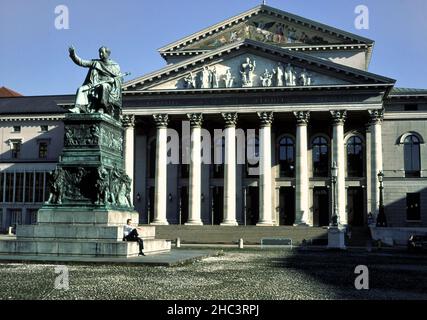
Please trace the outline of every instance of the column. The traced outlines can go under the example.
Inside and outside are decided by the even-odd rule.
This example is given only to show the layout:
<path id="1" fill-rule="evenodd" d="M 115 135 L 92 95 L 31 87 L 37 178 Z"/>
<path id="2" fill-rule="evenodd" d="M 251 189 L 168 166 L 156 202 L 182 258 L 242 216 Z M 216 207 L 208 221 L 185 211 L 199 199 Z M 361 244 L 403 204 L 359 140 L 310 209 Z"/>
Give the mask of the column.
<path id="1" fill-rule="evenodd" d="M 371 110 L 369 111 L 371 119 L 370 125 L 371 137 L 371 174 L 370 172 L 371 180 L 371 204 L 370 209 L 375 221 L 378 214 L 379 208 L 379 190 L 378 173 L 383 170 L 382 140 L 382 132 L 383 110 Z"/>
<path id="2" fill-rule="evenodd" d="M 273 121 L 273 112 L 259 112 L 258 115 L 261 124 L 259 136 L 260 162 L 259 187 L 260 197 L 259 195 L 260 204 L 259 221 L 256 226 L 273 226 L 272 193 L 272 174 L 271 151 L 271 125 Z"/>
<path id="3" fill-rule="evenodd" d="M 157 225 L 168 225 L 167 216 L 167 136 L 168 114 L 157 114 L 153 116 L 157 128 L 156 137 L 156 156 L 155 179 L 155 203 L 154 208 L 155 206 L 154 221 L 150 224 Z"/>
<path id="4" fill-rule="evenodd" d="M 189 180 L 189 213 L 188 222 L 184 223 L 187 225 L 202 225 L 201 214 L 201 144 L 201 128 L 203 120 L 203 114 L 187 114 L 190 121 L 191 131 L 191 140 Z"/>
<path id="5" fill-rule="evenodd" d="M 225 122 L 225 128 L 224 132 L 225 142 L 225 152 L 224 175 L 224 219 L 221 225 L 226 226 L 237 226 L 238 224 L 236 218 L 236 135 L 237 113 L 223 113 L 222 116 Z"/>
<path id="6" fill-rule="evenodd" d="M 345 170 L 346 166 L 345 161 L 344 129 L 344 124 L 346 117 L 346 111 L 340 111 L 331 111 L 333 122 L 333 139 L 332 162 L 336 162 L 337 168 L 336 197 L 338 212 L 338 223 L 342 225 L 348 225 L 348 214 L 346 210 L 346 205 Z"/>
<path id="7" fill-rule="evenodd" d="M 125 162 L 125 171 L 128 176 L 132 179 L 130 197 L 134 202 L 134 181 L 133 183 L 134 177 L 134 139 L 135 115 L 123 115 L 122 122 L 125 132 L 124 154 Z"/>
<path id="8" fill-rule="evenodd" d="M 309 220 L 309 190 L 308 167 L 308 155 L 307 128 L 310 116 L 308 111 L 293 112 L 297 120 L 296 155 L 296 201 L 295 208 L 296 212 L 295 225 L 307 225 Z"/>

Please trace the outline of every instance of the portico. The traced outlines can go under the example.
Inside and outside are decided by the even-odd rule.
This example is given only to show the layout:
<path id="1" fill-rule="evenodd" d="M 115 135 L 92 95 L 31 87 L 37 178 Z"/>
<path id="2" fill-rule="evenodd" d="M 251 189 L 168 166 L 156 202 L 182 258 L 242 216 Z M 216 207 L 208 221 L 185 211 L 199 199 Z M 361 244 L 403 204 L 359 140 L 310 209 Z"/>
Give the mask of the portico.
<path id="1" fill-rule="evenodd" d="M 151 158 L 155 159 L 155 176 L 146 180 L 144 185 L 152 185 L 154 203 L 148 204 L 150 188 L 135 190 L 146 202 L 142 204 L 137 202 L 143 222 L 148 222 L 148 214 L 154 217 L 153 224 L 221 225 L 228 226 L 255 224 L 261 226 L 284 225 L 285 215 L 294 215 L 293 225 L 319 226 L 329 222 L 332 212 L 332 195 L 330 169 L 333 162 L 338 164 L 337 198 L 340 223 L 346 226 L 349 222 L 347 203 L 348 190 L 354 187 L 364 191 L 362 219 L 366 222 L 366 214 L 377 207 L 373 193 L 370 202 L 367 186 L 374 183 L 374 179 L 368 180 L 378 168 L 373 168 L 371 163 L 375 164 L 382 155 L 378 140 L 370 138 L 371 146 L 364 145 L 362 165 L 365 169 L 361 177 L 352 177 L 348 175 L 347 142 L 356 131 L 366 141 L 367 135 L 372 136 L 372 113 L 378 114 L 374 109 L 360 110 L 349 110 L 277 112 L 257 112 L 211 113 L 205 106 L 204 113 L 179 114 L 171 110 L 169 114 L 143 115 L 135 115 L 145 127 L 144 132 L 155 132 L 155 157 L 148 156 L 144 159 L 133 158 L 134 162 L 148 164 Z M 188 120 L 191 130 L 190 164 L 168 164 L 168 156 L 171 152 L 166 130 L 175 130 L 181 135 L 179 123 Z M 255 131 L 255 151 L 260 161 L 254 166 L 246 162 L 249 141 L 245 141 L 245 163 L 238 163 L 238 149 L 236 131 L 244 132 L 247 140 L 250 128 Z M 202 143 L 201 130 L 209 132 L 212 138 L 211 164 L 202 163 Z M 215 164 L 214 130 L 223 130 L 224 164 Z M 291 174 L 283 175 L 281 137 L 285 135 L 293 145 L 288 146 L 288 163 L 295 168 Z M 294 195 L 283 202 L 280 190 L 294 190 Z M 325 204 L 318 201 L 318 190 L 325 190 L 326 208 L 319 208 Z M 136 134 L 135 145 L 141 145 L 140 141 L 149 141 L 152 137 Z M 327 141 L 324 149 L 315 144 L 319 135 Z M 142 153 L 126 149 L 126 159 L 132 159 L 131 155 Z M 369 149 L 376 150 L 368 163 L 367 153 Z M 325 174 L 319 174 L 320 166 L 325 165 Z M 378 121 L 375 130 L 380 130 L 382 123 Z M 188 176 L 183 174 L 187 165 L 189 169 Z M 251 214 L 257 216 L 255 221 L 250 218 Z M 368 188 L 375 191 L 375 185 Z M 148 122 L 153 127 L 148 130 Z M 187 195 L 181 191 L 188 190 Z"/>
<path id="2" fill-rule="evenodd" d="M 267 226 L 287 225 L 304 226 L 324 226 L 329 224 L 332 211 L 331 163 L 337 163 L 336 201 L 340 225 L 362 224 L 366 226 L 368 213 L 377 214 L 379 203 L 377 173 L 382 169 L 381 120 L 384 101 L 396 80 L 367 72 L 373 41 L 359 36 L 327 29 L 320 34 L 315 23 L 302 20 L 292 21 L 286 12 L 263 5 L 234 18 L 235 28 L 225 22 L 222 28 L 207 29 L 160 49 L 160 53 L 169 64 L 161 70 L 128 82 L 124 86 L 125 105 L 124 114 L 136 118 L 134 144 L 141 150 L 132 150 L 132 144 L 126 144 L 126 160 L 133 159 L 135 170 L 135 204 L 143 223 L 200 225 L 213 224 L 224 226 L 248 225 Z M 271 25 L 292 24 L 300 38 L 294 39 L 279 36 L 270 31 L 252 28 L 261 19 L 272 20 Z M 170 154 L 181 154 L 179 163 L 170 163 Z M 189 137 L 184 137 L 184 123 L 188 126 Z M 314 39 L 326 46 L 320 47 L 313 44 Z M 314 27 L 309 30 L 304 29 L 308 22 Z M 346 59 L 338 59 L 335 50 Z M 222 132 L 222 138 L 215 137 L 218 131 Z"/>

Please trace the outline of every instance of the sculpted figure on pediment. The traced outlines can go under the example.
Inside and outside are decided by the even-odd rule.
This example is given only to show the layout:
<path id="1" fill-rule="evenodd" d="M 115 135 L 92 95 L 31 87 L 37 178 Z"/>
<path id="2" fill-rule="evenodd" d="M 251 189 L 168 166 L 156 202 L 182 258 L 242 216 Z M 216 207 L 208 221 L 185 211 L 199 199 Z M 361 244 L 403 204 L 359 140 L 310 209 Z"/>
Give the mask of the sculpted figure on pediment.
<path id="1" fill-rule="evenodd" d="M 242 86 L 245 87 L 252 87 L 253 85 L 254 72 L 256 67 L 256 63 L 255 60 L 251 60 L 248 56 L 245 61 L 245 62 L 242 63 L 240 72 L 241 74 L 242 82 Z"/>
<path id="2" fill-rule="evenodd" d="M 214 88 L 218 88 L 219 86 L 219 77 L 217 72 L 216 67 L 213 67 L 211 71 L 210 69 L 211 77 L 212 84 L 211 87 Z"/>
<path id="3" fill-rule="evenodd" d="M 273 71 L 275 78 L 276 87 L 277 86 L 279 87 L 284 86 L 284 81 L 285 71 L 283 66 L 281 62 L 279 62 L 277 66 Z"/>
<path id="4" fill-rule="evenodd" d="M 211 78 L 211 72 L 207 66 L 205 66 L 202 71 L 201 76 L 201 88 L 204 89 L 211 88 L 212 83 Z"/>
<path id="5" fill-rule="evenodd" d="M 265 69 L 264 73 L 260 76 L 262 86 L 265 87 L 270 87 L 272 86 L 273 74 L 268 71 L 268 69 Z"/>
<path id="6" fill-rule="evenodd" d="M 295 86 L 296 84 L 296 73 L 294 69 L 291 64 L 288 64 L 285 70 L 285 75 L 286 85 L 289 86 Z"/>
<path id="7" fill-rule="evenodd" d="M 232 88 L 233 86 L 235 77 L 232 75 L 230 69 L 227 69 L 227 70 L 224 76 L 225 86 L 227 88 Z"/>
<path id="8" fill-rule="evenodd" d="M 305 86 L 310 86 L 312 84 L 312 80 L 311 75 L 307 72 L 306 68 L 305 70 L 304 68 L 299 77 L 300 83 L 300 85 Z"/>
<path id="9" fill-rule="evenodd" d="M 184 79 L 185 84 L 185 88 L 188 89 L 196 89 L 197 87 L 196 81 L 196 77 L 191 71 Z"/>

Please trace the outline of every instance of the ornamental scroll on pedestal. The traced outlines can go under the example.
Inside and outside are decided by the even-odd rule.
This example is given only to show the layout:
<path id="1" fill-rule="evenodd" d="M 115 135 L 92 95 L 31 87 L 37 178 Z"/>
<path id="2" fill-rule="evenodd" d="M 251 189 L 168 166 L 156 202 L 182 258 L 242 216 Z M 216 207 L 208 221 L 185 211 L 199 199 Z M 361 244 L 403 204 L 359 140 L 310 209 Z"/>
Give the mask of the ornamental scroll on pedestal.
<path id="1" fill-rule="evenodd" d="M 121 74 L 119 65 L 110 59 L 110 50 L 105 47 L 99 49 L 99 59 L 91 60 L 84 60 L 78 57 L 73 46 L 69 50 L 71 59 L 79 66 L 90 68 L 88 74 L 83 84 L 77 91 L 75 103 L 66 115 L 64 121 L 64 148 L 56 169 L 51 173 L 48 181 L 50 194 L 46 206 L 55 206 L 103 207 L 109 209 L 128 209 L 132 208 L 131 190 L 132 180 L 125 172 L 123 151 L 124 133 L 122 122 L 122 91 L 123 76 L 128 74 Z"/>

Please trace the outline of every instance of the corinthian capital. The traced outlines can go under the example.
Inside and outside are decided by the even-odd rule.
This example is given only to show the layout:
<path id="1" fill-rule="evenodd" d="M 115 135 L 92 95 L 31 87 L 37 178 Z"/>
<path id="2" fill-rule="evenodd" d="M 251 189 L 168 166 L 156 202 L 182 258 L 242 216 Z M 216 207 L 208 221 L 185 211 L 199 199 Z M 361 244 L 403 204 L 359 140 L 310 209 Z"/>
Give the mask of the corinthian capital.
<path id="1" fill-rule="evenodd" d="M 190 126 L 193 127 L 201 127 L 202 125 L 203 119 L 203 115 L 200 113 L 194 113 L 192 114 L 187 114 L 187 116 L 190 122 Z"/>
<path id="2" fill-rule="evenodd" d="M 222 113 L 222 116 L 226 124 L 226 127 L 235 127 L 237 124 L 237 120 L 238 118 L 237 113 Z"/>
<path id="3" fill-rule="evenodd" d="M 162 127 L 167 127 L 169 121 L 168 114 L 154 114 L 153 117 L 157 127 L 161 128 Z"/>
<path id="4" fill-rule="evenodd" d="M 124 128 L 128 128 L 136 126 L 135 125 L 135 116 L 133 115 L 123 115 L 122 118 L 122 124 Z"/>
<path id="5" fill-rule="evenodd" d="M 347 111 L 343 110 L 337 110 L 333 111 L 330 111 L 334 125 L 335 124 L 343 125 L 346 119 L 347 115 Z"/>
<path id="6" fill-rule="evenodd" d="M 260 120 L 261 124 L 261 126 L 271 126 L 272 123 L 274 118 L 273 112 L 257 112 L 257 114 Z"/>
<path id="7" fill-rule="evenodd" d="M 308 111 L 296 111 L 295 113 L 294 111 L 294 116 L 295 116 L 297 120 L 297 124 L 303 125 L 307 125 L 309 121 L 310 117 L 310 112 Z"/>
<path id="8" fill-rule="evenodd" d="M 384 109 L 377 109 L 373 110 L 370 110 L 368 111 L 370 115 L 370 123 L 373 124 L 381 123 L 383 121 L 384 117 Z"/>

